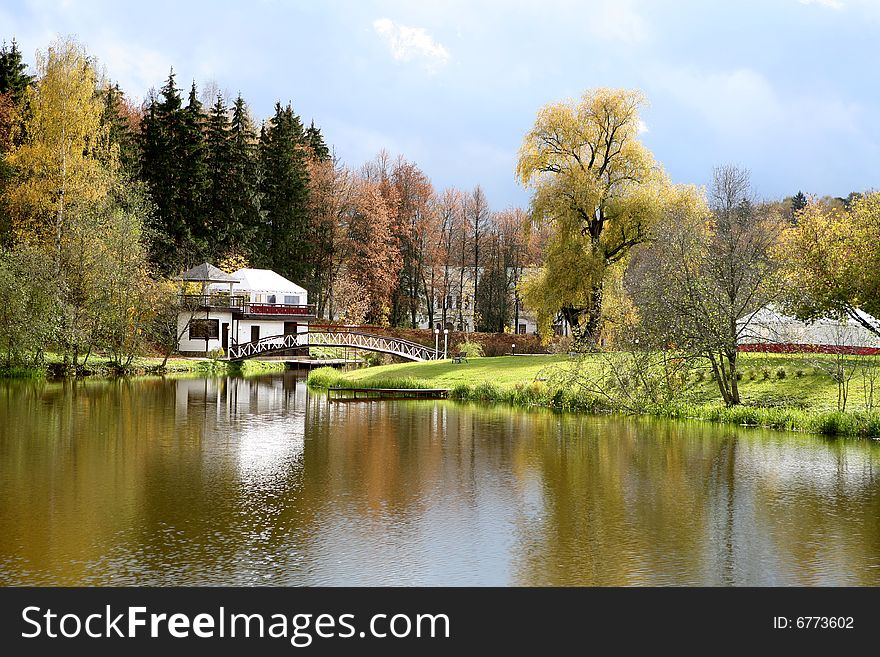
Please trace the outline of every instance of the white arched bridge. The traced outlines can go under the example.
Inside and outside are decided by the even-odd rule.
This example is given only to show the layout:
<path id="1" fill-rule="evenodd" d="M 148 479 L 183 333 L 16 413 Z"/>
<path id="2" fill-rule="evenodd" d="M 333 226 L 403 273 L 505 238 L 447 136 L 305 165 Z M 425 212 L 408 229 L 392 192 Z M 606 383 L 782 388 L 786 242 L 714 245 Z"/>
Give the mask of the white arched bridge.
<path id="1" fill-rule="evenodd" d="M 269 336 L 253 342 L 241 343 L 231 346 L 228 351 L 228 359 L 234 361 L 255 358 L 295 348 L 314 347 L 333 347 L 357 349 L 389 354 L 413 361 L 437 360 L 441 355 L 434 348 L 399 338 L 359 332 L 343 331 L 310 331 L 303 333 Z"/>

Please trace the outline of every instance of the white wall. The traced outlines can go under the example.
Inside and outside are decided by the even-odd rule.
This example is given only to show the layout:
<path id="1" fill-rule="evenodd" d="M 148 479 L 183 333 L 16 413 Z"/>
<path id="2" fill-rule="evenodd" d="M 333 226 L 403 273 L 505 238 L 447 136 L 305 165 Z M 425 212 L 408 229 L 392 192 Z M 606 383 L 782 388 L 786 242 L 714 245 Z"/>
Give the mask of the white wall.
<path id="1" fill-rule="evenodd" d="M 254 326 L 260 326 L 260 338 L 283 335 L 285 321 L 296 321 L 298 325 L 298 333 L 308 333 L 308 325 L 305 320 L 286 320 L 282 319 L 276 320 L 262 320 L 242 319 L 237 322 L 237 342 L 242 343 L 251 342 L 251 328 Z"/>
<path id="2" fill-rule="evenodd" d="M 187 311 L 178 313 L 178 335 L 182 335 L 178 348 L 182 352 L 207 352 L 222 346 L 222 323 L 230 323 L 230 341 L 232 337 L 232 311 L 212 311 L 208 312 L 200 311 L 192 313 Z M 187 325 L 191 319 L 214 319 L 219 320 L 218 329 L 218 338 L 208 340 L 206 345 L 206 340 L 200 338 L 194 339 L 189 339 L 189 329 Z"/>
<path id="3" fill-rule="evenodd" d="M 756 343 L 797 344 L 849 347 L 880 347 L 880 339 L 852 320 L 842 323 L 831 320 L 822 320 L 812 323 L 799 322 L 793 318 L 787 321 L 752 321 L 739 340 L 740 344 Z"/>

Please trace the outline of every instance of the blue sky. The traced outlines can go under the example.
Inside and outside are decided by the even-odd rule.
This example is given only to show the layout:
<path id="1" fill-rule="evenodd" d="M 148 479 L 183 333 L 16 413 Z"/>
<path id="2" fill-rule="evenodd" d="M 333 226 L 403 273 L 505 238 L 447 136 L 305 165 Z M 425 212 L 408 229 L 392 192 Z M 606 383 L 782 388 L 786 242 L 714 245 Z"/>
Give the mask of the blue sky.
<path id="1" fill-rule="evenodd" d="M 173 63 L 181 86 L 214 81 L 221 90 L 243 94 L 257 119 L 268 117 L 276 100 L 289 101 L 306 122 L 313 118 L 337 153 L 349 165 L 358 166 L 383 148 L 417 162 L 439 189 L 453 185 L 467 190 L 481 183 L 495 208 L 527 204 L 528 195 L 514 180 L 515 154 L 539 107 L 597 86 L 639 88 L 648 96 L 642 138 L 676 182 L 707 183 L 713 164 L 731 163 L 750 168 L 758 196 L 775 199 L 798 191 L 836 195 L 876 187 L 880 165 L 880 83 L 877 66 L 880 36 L 880 0 L 613 0 L 534 2 L 341 2 L 254 0 L 250 2 L 146 2 L 15 0 L 0 5 L 0 37 L 18 39 L 29 63 L 58 34 L 75 34 L 128 94 L 142 98 L 150 87 L 160 87 Z"/>

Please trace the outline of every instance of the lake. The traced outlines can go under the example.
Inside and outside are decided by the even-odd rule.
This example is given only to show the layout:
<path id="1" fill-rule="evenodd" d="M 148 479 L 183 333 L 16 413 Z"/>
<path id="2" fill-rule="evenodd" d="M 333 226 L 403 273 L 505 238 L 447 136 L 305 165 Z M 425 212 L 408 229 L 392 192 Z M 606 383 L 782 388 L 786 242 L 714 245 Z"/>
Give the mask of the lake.
<path id="1" fill-rule="evenodd" d="M 303 379 L 290 373 L 253 378 L 202 378 L 0 382 L 0 585 L 880 585 L 880 444 L 729 426 L 638 418 L 581 416 L 440 401 L 365 401 L 331 404 L 320 391 L 309 391 Z"/>

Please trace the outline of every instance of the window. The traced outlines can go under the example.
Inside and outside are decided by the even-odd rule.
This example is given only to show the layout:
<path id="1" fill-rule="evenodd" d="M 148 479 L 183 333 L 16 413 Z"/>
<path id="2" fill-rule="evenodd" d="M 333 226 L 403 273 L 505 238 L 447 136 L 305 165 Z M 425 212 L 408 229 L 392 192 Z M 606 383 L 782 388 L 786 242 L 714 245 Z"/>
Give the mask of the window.
<path id="1" fill-rule="evenodd" d="M 284 304 L 293 305 L 300 305 L 300 300 L 299 296 L 285 295 L 284 298 Z"/>
<path id="2" fill-rule="evenodd" d="M 215 339 L 219 338 L 219 319 L 192 319 L 189 328 L 189 339 Z"/>
<path id="3" fill-rule="evenodd" d="M 268 295 L 267 302 L 271 304 L 275 304 L 276 302 L 276 295 Z"/>
<path id="4" fill-rule="evenodd" d="M 527 330 L 527 325 L 524 323 L 520 323 L 518 329 L 518 333 L 521 334 L 526 334 Z"/>

